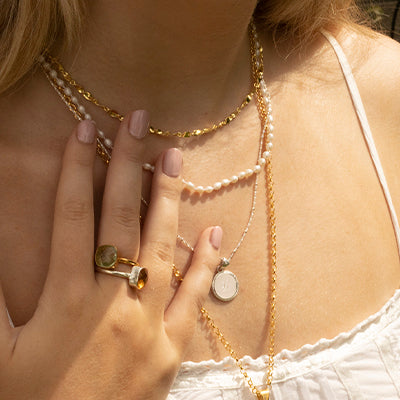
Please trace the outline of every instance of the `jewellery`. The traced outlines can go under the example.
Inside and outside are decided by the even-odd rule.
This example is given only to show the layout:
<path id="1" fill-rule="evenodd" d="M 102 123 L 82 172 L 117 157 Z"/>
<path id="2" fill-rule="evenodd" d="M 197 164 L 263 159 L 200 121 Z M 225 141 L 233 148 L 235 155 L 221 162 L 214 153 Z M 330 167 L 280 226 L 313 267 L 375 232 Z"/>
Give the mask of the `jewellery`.
<path id="1" fill-rule="evenodd" d="M 238 242 L 227 259 L 226 257 L 222 258 L 214 276 L 211 289 L 215 297 L 220 300 L 226 302 L 233 300 L 237 296 L 239 288 L 239 283 L 238 279 L 234 273 L 230 271 L 226 271 L 225 269 L 230 263 L 233 257 L 238 250 L 245 238 L 247 234 L 254 217 L 256 204 L 258 184 L 258 174 L 257 176 L 254 185 L 252 197 L 252 202 L 250 214 L 246 225 Z M 194 252 L 194 248 L 189 243 L 189 242 L 180 235 L 177 235 L 178 240 L 187 248 Z M 267 129 L 265 125 L 261 132 L 260 138 L 259 155 L 262 153 L 265 133 Z"/>
<path id="2" fill-rule="evenodd" d="M 71 88 L 67 86 L 70 84 L 86 99 L 94 97 L 90 93 L 84 90 L 69 74 L 57 60 L 45 52 L 39 60 L 47 78 L 55 90 L 70 110 L 78 120 L 88 119 L 92 119 L 91 115 L 87 113 L 85 108 L 73 94 Z M 240 180 L 248 179 L 255 174 L 259 173 L 269 155 L 272 144 L 273 134 L 272 115 L 271 117 L 269 131 L 267 138 L 267 142 L 266 151 L 260 154 L 256 164 L 252 168 L 248 168 L 235 174 L 228 178 L 225 178 L 210 185 L 195 185 L 193 182 L 183 179 L 184 189 L 201 195 L 205 193 L 210 193 L 236 183 Z M 104 162 L 108 164 L 113 146 L 112 140 L 105 137 L 104 131 L 98 130 L 97 147 L 97 152 Z M 262 52 L 256 49 L 262 49 L 254 36 L 254 32 L 250 32 L 250 37 L 251 43 L 255 43 L 255 57 L 252 57 L 252 68 L 258 70 L 262 63 Z M 144 163 L 142 168 L 147 171 L 154 172 L 154 166 L 148 163 Z M 105 107 L 109 110 L 108 114 L 115 117 L 118 113 L 105 106 L 100 107 Z M 99 101 L 91 99 L 92 102 Z M 60 78 L 60 74 L 65 80 Z"/>
<path id="3" fill-rule="evenodd" d="M 130 286 L 140 290 L 144 287 L 148 279 L 148 273 L 147 269 L 142 267 L 135 261 L 127 258 L 119 257 L 118 256 L 116 247 L 111 245 L 105 245 L 97 247 L 95 255 L 96 271 L 123 278 L 128 279 Z M 115 267 L 117 263 L 122 263 L 131 266 L 132 268 L 130 273 L 126 272 L 116 271 Z"/>
<path id="4" fill-rule="evenodd" d="M 139 266 L 133 266 L 130 273 L 126 272 L 122 272 L 118 271 L 105 269 L 100 267 L 96 267 L 96 271 L 118 277 L 128 279 L 130 286 L 139 290 L 143 288 L 148 280 L 148 276 L 147 269 Z"/>
<path id="5" fill-rule="evenodd" d="M 276 239 L 276 221 L 275 210 L 274 187 L 272 170 L 271 155 L 269 154 L 266 162 L 267 172 L 266 176 L 268 220 L 269 226 L 269 252 L 271 265 L 270 276 L 269 322 L 269 342 L 267 372 L 267 376 L 264 390 L 256 387 L 244 367 L 236 352 L 229 343 L 208 312 L 203 306 L 201 309 L 201 313 L 206 320 L 210 328 L 217 337 L 233 359 L 243 376 L 252 393 L 256 396 L 258 400 L 269 400 L 272 382 L 274 365 L 275 347 L 276 308 L 277 268 Z M 252 70 L 255 77 L 255 83 L 257 99 L 257 106 L 262 126 L 268 130 L 270 122 L 272 121 L 272 110 L 269 93 L 263 77 L 263 65 L 262 63 Z M 251 22 L 249 28 L 253 33 L 255 41 L 252 45 L 252 57 L 256 57 L 254 53 L 258 51 L 262 54 L 262 49 L 256 46 L 257 35 L 255 31 L 255 24 Z M 177 281 L 182 281 L 183 277 L 174 264 L 172 270 Z"/>
<path id="6" fill-rule="evenodd" d="M 269 339 L 268 366 L 266 384 L 263 390 L 257 388 L 248 375 L 236 353 L 214 322 L 212 318 L 204 308 L 201 311 L 211 329 L 215 334 L 235 361 L 246 381 L 252 393 L 260 400 L 269 399 L 269 395 L 272 381 L 272 376 L 274 365 L 274 347 L 276 312 L 275 308 L 276 298 L 276 277 L 277 273 L 276 254 L 276 238 L 275 211 L 272 174 L 271 156 L 272 140 L 273 136 L 272 131 L 272 112 L 269 95 L 263 77 L 262 49 L 258 42 L 257 36 L 253 22 L 250 22 L 250 28 L 252 69 L 257 97 L 257 106 L 263 127 L 267 127 L 267 139 L 269 140 L 264 149 L 265 163 L 267 170 L 266 178 L 268 191 L 267 196 L 267 200 L 269 213 L 270 243 L 271 273 L 270 288 Z M 109 146 L 104 146 L 105 140 L 104 133 L 101 135 L 99 131 L 98 149 L 98 153 L 107 164 L 110 159 L 110 151 L 112 148 L 112 142 L 108 142 Z M 70 96 L 70 98 L 63 98 L 64 102 L 75 115 L 81 117 L 77 119 L 91 118 L 89 114 L 83 113 L 84 109 L 77 105 Z M 67 92 L 68 87 L 62 92 L 60 82 L 53 82 L 50 77 L 46 74 L 51 84 L 57 91 L 62 98 Z M 181 275 L 174 265 L 173 272 L 176 277 Z M 118 272 L 116 271 L 104 270 L 110 272 Z"/>
<path id="7" fill-rule="evenodd" d="M 43 61 L 51 65 L 55 66 L 58 71 L 66 82 L 88 101 L 100 108 L 111 117 L 121 121 L 125 118 L 121 113 L 103 104 L 96 99 L 94 95 L 85 89 L 75 80 L 71 76 L 64 68 L 58 60 L 47 53 L 43 53 Z M 195 136 L 200 136 L 207 133 L 213 132 L 225 126 L 235 119 L 244 107 L 250 103 L 254 93 L 252 92 L 247 95 L 240 105 L 230 114 L 219 122 L 209 127 L 201 129 L 196 129 L 191 131 L 175 132 L 166 131 L 150 126 L 149 129 L 149 133 L 161 136 L 174 136 L 183 138 Z"/>

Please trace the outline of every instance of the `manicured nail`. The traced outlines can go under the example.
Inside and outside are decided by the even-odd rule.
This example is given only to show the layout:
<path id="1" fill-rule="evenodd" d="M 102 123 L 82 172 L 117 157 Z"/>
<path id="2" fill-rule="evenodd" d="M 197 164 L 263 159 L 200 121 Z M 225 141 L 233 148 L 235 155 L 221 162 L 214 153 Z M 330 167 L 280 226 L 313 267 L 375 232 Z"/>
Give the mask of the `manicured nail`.
<path id="1" fill-rule="evenodd" d="M 171 177 L 178 177 L 180 174 L 181 169 L 182 165 L 182 154 L 179 150 L 175 148 L 170 148 L 164 155 L 163 162 L 162 166 L 163 172 L 167 175 Z"/>
<path id="2" fill-rule="evenodd" d="M 149 113 L 145 110 L 137 110 L 131 113 L 128 125 L 128 129 L 131 135 L 137 139 L 141 139 L 147 134 L 149 127 Z"/>
<path id="3" fill-rule="evenodd" d="M 219 226 L 215 226 L 211 231 L 210 235 L 209 240 L 213 247 L 217 250 L 220 248 L 223 234 L 223 231 L 221 227 Z"/>
<path id="4" fill-rule="evenodd" d="M 79 141 L 86 144 L 90 144 L 94 143 L 97 134 L 97 130 L 94 123 L 92 121 L 88 120 L 83 120 L 78 124 L 77 129 L 77 137 Z"/>

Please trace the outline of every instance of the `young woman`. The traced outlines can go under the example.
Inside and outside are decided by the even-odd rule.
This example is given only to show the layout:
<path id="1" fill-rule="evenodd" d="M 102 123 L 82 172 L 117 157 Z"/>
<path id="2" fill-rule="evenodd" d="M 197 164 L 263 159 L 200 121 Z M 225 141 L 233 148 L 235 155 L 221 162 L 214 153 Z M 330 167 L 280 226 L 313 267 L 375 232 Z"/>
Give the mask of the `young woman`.
<path id="1" fill-rule="evenodd" d="M 356 8 L 351 0 L 169 1 L 123 0 L 117 1 L 3 0 L 0 6 L 0 114 L 1 211 L 0 398 L 5 399 L 241 399 L 400 399 L 400 270 L 399 259 L 400 233 L 396 215 L 400 208 L 400 45 L 355 23 Z"/>

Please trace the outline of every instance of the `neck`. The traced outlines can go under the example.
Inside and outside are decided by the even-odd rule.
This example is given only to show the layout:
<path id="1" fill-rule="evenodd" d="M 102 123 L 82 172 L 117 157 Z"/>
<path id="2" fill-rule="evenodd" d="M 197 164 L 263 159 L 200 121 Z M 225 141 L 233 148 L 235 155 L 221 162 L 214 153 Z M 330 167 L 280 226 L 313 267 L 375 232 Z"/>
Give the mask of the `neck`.
<path id="1" fill-rule="evenodd" d="M 146 0 L 122 0 L 115 2 L 98 0 L 90 6 L 78 50 L 61 56 L 62 61 L 73 77 L 103 102 L 123 113 L 133 109 L 147 109 L 152 114 L 152 124 L 163 129 L 192 129 L 214 123 L 237 107 L 251 89 L 250 55 L 247 29 L 256 0 L 241 2 L 233 0 L 216 1 L 212 0 L 192 1 L 182 0 L 150 2 Z"/>

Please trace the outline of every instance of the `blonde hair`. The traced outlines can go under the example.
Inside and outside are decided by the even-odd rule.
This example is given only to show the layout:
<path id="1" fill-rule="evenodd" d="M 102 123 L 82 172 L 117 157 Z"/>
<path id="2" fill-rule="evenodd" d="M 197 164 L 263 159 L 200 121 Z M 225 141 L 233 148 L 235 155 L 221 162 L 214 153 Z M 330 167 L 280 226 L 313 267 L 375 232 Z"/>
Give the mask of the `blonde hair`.
<path id="1" fill-rule="evenodd" d="M 0 0 L 0 94 L 11 88 L 30 72 L 37 63 L 38 56 L 47 48 L 51 48 L 57 43 L 62 49 L 71 46 L 79 35 L 80 29 L 84 15 L 85 0 Z M 269 29 L 273 30 L 276 35 L 293 36 L 303 43 L 323 27 L 342 22 L 353 22 L 356 9 L 355 0 L 259 0 L 254 16 Z"/>

